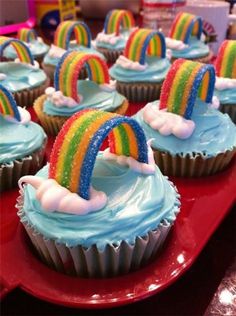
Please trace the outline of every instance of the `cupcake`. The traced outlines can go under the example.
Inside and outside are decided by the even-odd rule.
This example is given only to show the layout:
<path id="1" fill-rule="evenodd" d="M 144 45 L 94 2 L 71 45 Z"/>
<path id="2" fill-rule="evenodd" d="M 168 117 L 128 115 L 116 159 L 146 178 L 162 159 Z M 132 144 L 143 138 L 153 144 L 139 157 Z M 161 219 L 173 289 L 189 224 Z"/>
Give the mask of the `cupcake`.
<path id="1" fill-rule="evenodd" d="M 34 104 L 34 109 L 37 114 L 40 121 L 46 132 L 52 135 L 56 135 L 66 120 L 71 116 L 77 112 L 87 108 L 91 108 L 124 114 L 128 107 L 128 101 L 115 90 L 115 83 L 110 80 L 107 66 L 103 60 L 96 55 L 76 52 L 76 51 L 65 52 L 57 66 L 55 73 L 54 88 L 51 87 L 45 90 L 45 94 L 38 98 Z M 85 66 L 89 74 L 89 78 L 85 80 L 78 80 L 80 72 Z"/>
<path id="2" fill-rule="evenodd" d="M 236 127 L 231 120 L 228 115 L 222 113 L 215 108 L 217 102 L 212 103 L 214 87 L 215 79 L 214 66 L 182 59 L 178 59 L 173 64 L 166 78 L 161 91 L 160 101 L 156 101 L 148 104 L 139 112 L 134 117 L 143 128 L 147 138 L 153 138 L 152 147 L 154 151 L 156 163 L 165 175 L 181 176 L 186 177 L 198 177 L 216 173 L 227 167 L 234 155 L 236 150 Z"/>
<path id="3" fill-rule="evenodd" d="M 20 177 L 29 174 L 35 174 L 42 166 L 46 142 L 46 136 L 42 128 L 38 124 L 31 122 L 29 112 L 22 108 L 18 107 L 12 95 L 4 86 L 0 85 L 0 192 L 15 187 Z"/>
<path id="4" fill-rule="evenodd" d="M 230 116 L 234 123 L 236 124 L 236 40 L 225 40 L 222 44 L 219 51 L 215 64 L 216 73 L 217 77 L 216 78 L 215 89 L 214 94 L 219 98 L 220 104 L 220 108 L 221 112 L 226 113 Z"/>
<path id="5" fill-rule="evenodd" d="M 22 41 L 23 41 L 25 45 L 27 45 L 34 59 L 41 63 L 44 56 L 48 51 L 50 47 L 46 44 L 45 44 L 42 38 L 38 36 L 37 35 L 36 31 L 34 29 L 22 28 L 18 31 L 17 38 Z M 18 57 L 14 47 L 11 46 L 7 46 L 4 52 L 4 58 L 5 56 L 7 60 L 14 60 Z"/>
<path id="6" fill-rule="evenodd" d="M 203 32 L 203 22 L 201 17 L 193 15 L 189 13 L 180 12 L 177 15 L 173 23 L 171 28 L 169 37 L 166 38 L 166 44 L 167 48 L 171 49 L 172 55 L 172 61 L 178 58 L 182 58 L 197 61 L 204 63 L 209 63 L 214 55 L 210 50 L 208 45 L 204 43 L 201 39 Z"/>
<path id="7" fill-rule="evenodd" d="M 15 61 L 8 61 L 0 63 L 0 81 L 3 86 L 9 90 L 13 94 L 17 104 L 22 107 L 26 107 L 31 106 L 36 98 L 41 95 L 49 84 L 49 81 L 44 71 L 39 68 L 39 64 L 34 60 L 30 51 L 28 47 L 21 41 L 17 39 L 13 39 L 1 36 L 0 37 L 0 57 L 3 56 L 4 49 L 10 46 L 15 50 L 18 57 Z"/>
<path id="8" fill-rule="evenodd" d="M 107 15 L 105 19 L 104 28 L 102 32 L 98 33 L 95 41 L 96 47 L 106 58 L 109 63 L 114 63 L 119 56 L 123 53 L 127 41 L 130 35 L 135 27 L 135 23 L 134 18 L 131 12 L 127 10 L 119 10 L 111 10 Z"/>
<path id="9" fill-rule="evenodd" d="M 179 195 L 171 182 L 161 174 L 160 170 L 155 164 L 152 151 L 147 145 L 145 137 L 141 128 L 132 118 L 122 116 L 112 113 L 90 109 L 81 111 L 70 118 L 65 124 L 57 137 L 52 150 L 49 164 L 43 168 L 34 176 L 26 176 L 21 178 L 19 182 L 20 190 L 20 198 L 18 199 L 19 217 L 39 255 L 45 263 L 55 270 L 68 274 L 84 277 L 107 277 L 130 272 L 137 269 L 147 262 L 155 255 L 162 245 L 175 219 L 180 207 Z M 110 142 L 110 147 L 102 152 L 98 150 L 108 135 Z"/>
<path id="10" fill-rule="evenodd" d="M 54 42 L 51 46 L 50 50 L 46 55 L 43 60 L 42 66 L 49 78 L 53 81 L 54 79 L 54 73 L 56 66 L 63 54 L 67 51 L 76 50 L 76 51 L 88 53 L 97 55 L 101 58 L 105 60 L 105 57 L 95 49 L 91 46 L 91 35 L 90 31 L 88 27 L 84 22 L 74 21 L 64 21 L 59 24 L 56 30 L 54 38 Z M 87 77 L 87 73 L 84 67 L 80 73 L 80 78 L 83 79 Z M 74 34 L 75 40 L 71 40 Z"/>
<path id="11" fill-rule="evenodd" d="M 124 54 L 119 57 L 114 65 L 110 68 L 109 72 L 112 78 L 114 78 L 117 82 L 117 90 L 122 94 L 127 97 L 128 100 L 134 102 L 145 102 L 152 101 L 159 98 L 161 87 L 170 66 L 169 60 L 166 56 L 166 49 L 165 40 L 163 34 L 159 32 L 146 29 L 137 29 L 131 34 L 125 47 Z"/>

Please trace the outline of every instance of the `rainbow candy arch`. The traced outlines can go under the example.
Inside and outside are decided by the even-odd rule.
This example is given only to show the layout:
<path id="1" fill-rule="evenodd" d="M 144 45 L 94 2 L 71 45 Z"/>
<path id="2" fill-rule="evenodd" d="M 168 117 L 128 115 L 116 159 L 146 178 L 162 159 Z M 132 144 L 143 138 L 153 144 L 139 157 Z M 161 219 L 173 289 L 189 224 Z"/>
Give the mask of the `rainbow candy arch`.
<path id="1" fill-rule="evenodd" d="M 70 97 L 79 102 L 77 87 L 77 82 L 81 68 L 85 65 L 88 73 L 89 79 L 99 84 L 109 83 L 109 75 L 107 66 L 103 60 L 98 56 L 94 54 L 89 54 L 81 52 L 69 51 L 64 54 L 57 65 L 54 76 L 54 85 L 56 90 L 60 90 L 64 95 Z"/>
<path id="2" fill-rule="evenodd" d="M 183 59 L 177 59 L 172 65 L 167 75 L 162 87 L 160 99 L 160 109 L 167 108 L 168 111 L 182 116 L 186 118 L 186 119 L 190 119 L 192 114 L 193 108 L 197 97 L 209 104 L 212 100 L 215 82 L 215 73 L 213 65 L 208 65 L 201 63 Z"/>
<path id="3" fill-rule="evenodd" d="M 129 29 L 133 27 L 135 27 L 135 23 L 134 18 L 131 12 L 127 10 L 110 10 L 105 19 L 104 28 L 104 32 L 107 34 L 111 34 L 115 33 L 115 35 L 119 35 L 121 27 L 123 27 L 123 29 Z"/>
<path id="4" fill-rule="evenodd" d="M 72 35 L 74 33 L 77 45 L 81 45 L 87 47 L 91 47 L 91 33 L 88 27 L 84 22 L 68 21 L 64 21 L 59 24 L 56 30 L 54 38 L 54 44 L 57 46 L 67 50 L 69 49 L 69 46 Z"/>
<path id="5" fill-rule="evenodd" d="M 23 28 L 19 29 L 19 30 L 17 34 L 17 38 L 22 41 L 27 43 L 31 42 L 35 40 L 37 40 L 37 34 L 35 30 L 33 29 L 26 28 Z"/>
<path id="6" fill-rule="evenodd" d="M 140 28 L 134 31 L 130 36 L 126 44 L 124 52 L 124 56 L 133 61 L 136 61 L 143 65 L 145 62 L 146 55 L 155 56 L 162 58 L 165 58 L 166 54 L 166 46 L 164 37 L 162 33 L 157 31 L 153 31 L 149 29 Z"/>
<path id="7" fill-rule="evenodd" d="M 59 184 L 67 188 L 72 192 L 77 193 L 83 198 L 88 200 L 90 197 L 90 187 L 92 174 L 97 154 L 104 140 L 109 135 L 110 151 L 118 155 L 123 155 L 132 157 L 138 161 L 144 163 L 148 163 L 147 147 L 146 140 L 143 130 L 137 122 L 131 118 L 112 113 L 90 109 L 86 109 L 77 113 L 67 120 L 62 129 L 59 133 L 54 144 L 50 158 L 49 174 L 49 178 L 55 179 Z"/>
<path id="8" fill-rule="evenodd" d="M 16 119 L 18 121 L 22 120 L 21 119 L 20 114 L 18 110 L 16 102 L 13 96 L 4 86 L 0 84 L 0 115 L 5 116 L 9 116 Z"/>
<path id="9" fill-rule="evenodd" d="M 222 77 L 234 79 L 236 79 L 236 40 L 225 40 L 220 47 L 215 64 L 215 67 L 217 76 Z"/>
<path id="10" fill-rule="evenodd" d="M 17 39 L 7 38 L 9 37 L 0 36 L 0 57 L 4 56 L 3 55 L 3 52 L 6 47 L 10 45 L 14 48 L 20 61 L 24 63 L 29 63 L 33 65 L 34 65 L 34 60 L 32 55 L 28 47 L 21 41 Z"/>
<path id="11" fill-rule="evenodd" d="M 199 39 L 200 39 L 203 29 L 203 23 L 201 17 L 196 16 L 189 13 L 179 12 L 181 13 L 178 13 L 172 25 L 169 36 L 174 39 L 179 40 L 187 44 L 188 44 L 191 36 L 195 36 Z"/>

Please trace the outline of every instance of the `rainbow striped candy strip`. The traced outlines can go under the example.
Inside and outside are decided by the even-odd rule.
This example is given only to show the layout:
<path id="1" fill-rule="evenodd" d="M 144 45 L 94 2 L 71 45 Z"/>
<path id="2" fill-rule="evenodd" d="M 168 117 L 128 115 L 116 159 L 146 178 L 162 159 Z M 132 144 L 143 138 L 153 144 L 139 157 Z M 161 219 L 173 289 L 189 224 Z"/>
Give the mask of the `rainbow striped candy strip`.
<path id="1" fill-rule="evenodd" d="M 179 40 L 185 43 L 186 44 L 188 44 L 191 36 L 195 36 L 199 39 L 200 39 L 203 29 L 203 23 L 201 17 L 196 16 L 189 13 L 179 12 L 181 13 L 178 13 L 172 25 L 169 36 L 174 39 Z"/>
<path id="2" fill-rule="evenodd" d="M 103 60 L 98 56 L 94 54 L 89 54 L 81 52 L 71 51 L 64 53 L 56 67 L 54 78 L 54 85 L 56 90 L 60 90 L 64 95 L 72 98 L 77 101 L 79 101 L 78 93 L 77 88 L 77 82 L 80 72 L 84 65 L 85 65 L 90 80 L 94 81 L 99 84 L 109 83 L 109 75 L 107 66 Z"/>
<path id="3" fill-rule="evenodd" d="M 153 31 L 149 29 L 141 29 L 134 30 L 130 36 L 126 44 L 124 52 L 124 56 L 133 61 L 136 61 L 143 65 L 145 63 L 145 59 L 146 55 L 156 56 L 161 58 L 165 58 L 166 54 L 166 46 L 164 37 L 161 32 Z"/>
<path id="4" fill-rule="evenodd" d="M 19 29 L 19 30 L 17 34 L 17 38 L 22 41 L 27 43 L 31 42 L 35 40 L 37 40 L 37 34 L 35 30 L 33 29 L 26 28 L 23 28 Z"/>
<path id="5" fill-rule="evenodd" d="M 134 18 L 131 12 L 127 10 L 111 10 L 106 16 L 104 26 L 104 32 L 107 34 L 111 34 L 115 33 L 115 35 L 119 35 L 121 27 L 124 29 L 129 29 L 135 26 L 135 23 Z"/>
<path id="6" fill-rule="evenodd" d="M 236 40 L 225 40 L 220 47 L 215 64 L 215 67 L 217 76 L 222 77 L 234 79 L 236 79 Z"/>
<path id="7" fill-rule="evenodd" d="M 14 48 L 21 62 L 26 63 L 31 63 L 33 66 L 34 64 L 34 60 L 32 55 L 28 47 L 21 41 L 17 39 L 10 38 L 2 36 L 0 36 L 0 57 L 4 56 L 3 55 L 3 52 L 6 47 L 10 45 Z"/>
<path id="8" fill-rule="evenodd" d="M 54 38 L 54 44 L 57 46 L 67 50 L 69 47 L 70 42 L 72 34 L 74 33 L 77 45 L 81 45 L 87 47 L 91 47 L 91 33 L 88 27 L 84 22 L 68 21 L 64 21 L 59 24 L 56 30 Z"/>
<path id="9" fill-rule="evenodd" d="M 184 117 L 187 119 L 190 119 L 197 96 L 202 100 L 208 103 L 212 101 L 213 94 L 215 81 L 215 73 L 213 65 L 208 65 L 201 63 L 183 59 L 177 59 L 172 65 L 167 75 L 162 87 L 160 99 L 160 108 L 166 108 L 170 112 L 175 113 Z"/>
<path id="10" fill-rule="evenodd" d="M 0 115 L 5 116 L 9 116 L 14 118 L 18 121 L 22 120 L 21 119 L 20 114 L 18 110 L 16 102 L 13 96 L 4 86 L 0 84 Z"/>
<path id="11" fill-rule="evenodd" d="M 55 179 L 61 185 L 67 188 L 72 192 L 77 193 L 84 199 L 89 199 L 90 195 L 89 191 L 90 187 L 92 173 L 94 166 L 97 154 L 104 140 L 109 135 L 110 151 L 118 155 L 130 156 L 139 161 L 139 162 L 148 163 L 147 148 L 146 139 L 143 131 L 139 124 L 131 118 L 112 113 L 90 109 L 86 109 L 79 112 L 74 115 L 64 124 L 55 141 L 50 158 L 49 177 Z"/>

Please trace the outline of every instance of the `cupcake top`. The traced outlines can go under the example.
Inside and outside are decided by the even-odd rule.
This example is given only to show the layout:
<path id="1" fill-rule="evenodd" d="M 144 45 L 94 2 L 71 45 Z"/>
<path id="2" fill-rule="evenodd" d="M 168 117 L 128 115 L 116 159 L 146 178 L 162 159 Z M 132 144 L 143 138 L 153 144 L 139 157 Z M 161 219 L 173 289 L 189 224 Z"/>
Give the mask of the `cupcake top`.
<path id="1" fill-rule="evenodd" d="M 212 104 L 212 100 L 215 80 L 215 74 L 213 66 L 181 59 L 174 62 L 165 80 L 162 88 L 160 100 L 147 104 L 145 108 L 135 115 L 135 119 L 139 122 L 145 131 L 146 137 L 153 138 L 152 147 L 159 150 L 168 152 L 173 155 L 178 154 L 185 157 L 188 153 L 191 157 L 199 153 L 207 157 L 211 157 L 227 150 L 232 150 L 236 145 L 236 128 L 230 119 L 228 115 L 223 114 L 214 108 L 217 102 L 216 98 Z"/>
<path id="2" fill-rule="evenodd" d="M 62 57 L 55 70 L 54 88 L 47 88 L 46 91 L 47 98 L 44 102 L 43 111 L 49 115 L 70 116 L 73 114 L 86 108 L 90 108 L 101 109 L 111 111 L 115 110 L 125 101 L 125 97 L 119 94 L 115 89 L 115 83 L 110 81 L 108 70 L 107 66 L 103 60 L 96 55 L 76 52 L 75 50 L 70 52 L 66 52 Z M 89 78 L 88 80 L 78 80 L 79 71 L 85 66 L 88 72 Z"/>
<path id="3" fill-rule="evenodd" d="M 135 23 L 134 18 L 131 12 L 127 10 L 120 10 L 116 9 L 110 11 L 107 15 L 105 19 L 104 28 L 102 32 L 98 33 L 96 40 L 96 47 L 106 48 L 112 50 L 124 50 L 125 46 L 130 34 L 135 28 Z"/>
<path id="4" fill-rule="evenodd" d="M 47 78 L 43 70 L 39 69 L 38 63 L 34 60 L 32 55 L 28 47 L 21 41 L 17 39 L 13 39 L 2 36 L 0 36 L 0 57 L 2 57 L 5 49 L 10 46 L 16 51 L 18 58 L 13 62 L 0 62 L 0 80 L 1 84 L 12 92 L 19 92 L 25 89 L 28 89 L 39 86 L 45 82 Z"/>
<path id="5" fill-rule="evenodd" d="M 94 48 L 92 47 L 91 42 L 91 33 L 89 28 L 84 22 L 76 21 L 64 21 L 59 24 L 56 30 L 54 38 L 54 42 L 51 46 L 49 51 L 44 58 L 43 63 L 49 65 L 56 66 L 63 54 L 67 51 L 75 50 L 76 51 L 88 53 L 97 55 L 101 58 L 105 60 L 105 57 Z M 75 40 L 71 39 L 74 34 Z"/>
<path id="6" fill-rule="evenodd" d="M 190 14 L 190 13 L 181 12 L 177 14 L 177 15 L 172 25 L 170 32 L 169 37 L 166 38 L 166 43 L 167 47 L 171 49 L 173 58 L 179 58 L 194 59 L 203 57 L 209 55 L 209 47 L 201 41 L 201 37 L 203 30 L 203 25 L 202 27 L 203 22 L 201 17 Z"/>
<path id="7" fill-rule="evenodd" d="M 166 58 L 166 49 L 165 40 L 163 34 L 159 32 L 146 29 L 136 29 L 130 36 L 125 47 L 124 54 L 119 57 L 114 65 L 110 68 L 109 72 L 112 78 L 122 82 L 162 82 L 166 75 L 170 66 L 169 58 Z"/>
<path id="8" fill-rule="evenodd" d="M 41 147 L 46 138 L 46 136 L 42 128 L 38 124 L 31 122 L 30 113 L 22 108 L 18 107 L 12 95 L 4 86 L 0 85 L 0 163 L 10 163 L 15 160 L 25 157 Z"/>
<path id="9" fill-rule="evenodd" d="M 51 238 L 68 246 L 74 246 L 80 244 L 87 248 L 95 244 L 100 249 L 104 249 L 107 244 L 119 245 L 124 240 L 130 243 L 134 242 L 137 236 L 144 236 L 151 230 L 155 229 L 161 222 L 172 223 L 179 209 L 179 196 L 172 184 L 163 176 L 154 162 L 152 150 L 147 145 L 145 137 L 139 124 L 131 118 L 96 110 L 84 110 L 67 120 L 57 137 L 50 158 L 50 164 L 44 168 L 35 176 L 23 176 L 19 182 L 21 190 L 24 190 L 24 203 L 22 220 L 34 227 L 47 238 Z M 109 139 L 109 149 L 99 153 L 99 148 L 108 135 Z M 158 186 L 158 195 L 156 190 Z"/>
<path id="10" fill-rule="evenodd" d="M 225 40 L 222 44 L 219 50 L 215 63 L 216 75 L 217 75 L 216 80 L 215 89 L 214 93 L 216 94 L 219 99 L 221 104 L 232 104 L 236 105 L 236 40 Z"/>
<path id="11" fill-rule="evenodd" d="M 34 58 L 41 57 L 47 53 L 49 49 L 48 45 L 44 43 L 43 39 L 37 35 L 36 31 L 34 29 L 22 28 L 18 31 L 17 38 L 20 40 L 24 42 L 24 44 L 28 46 L 30 50 L 33 57 Z M 11 45 L 5 48 L 4 55 L 5 57 L 10 59 L 14 59 L 18 57 L 16 52 L 14 48 Z"/>

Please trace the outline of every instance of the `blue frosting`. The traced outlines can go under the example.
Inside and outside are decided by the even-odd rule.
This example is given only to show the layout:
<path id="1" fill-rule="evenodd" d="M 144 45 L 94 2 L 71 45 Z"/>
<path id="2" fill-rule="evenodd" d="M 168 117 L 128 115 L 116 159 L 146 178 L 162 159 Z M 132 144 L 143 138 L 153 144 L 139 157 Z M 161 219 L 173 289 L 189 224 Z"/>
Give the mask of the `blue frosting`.
<path id="1" fill-rule="evenodd" d="M 133 70 L 121 67 L 120 65 L 116 64 L 113 65 L 109 70 L 110 76 L 118 81 L 123 82 L 162 82 L 166 76 L 167 73 L 170 67 L 170 61 L 166 58 L 158 58 L 154 56 L 146 56 L 146 62 L 148 66 L 147 66 L 145 70 L 141 71 Z"/>
<path id="2" fill-rule="evenodd" d="M 219 99 L 221 104 L 236 104 L 236 88 L 232 89 L 218 90 L 216 88 L 214 91 L 214 95 L 216 95 Z"/>
<path id="3" fill-rule="evenodd" d="M 74 107 L 56 107 L 51 101 L 47 100 L 44 102 L 44 106 L 43 110 L 46 114 L 50 115 L 69 116 L 77 112 L 87 108 L 99 109 L 107 111 L 114 111 L 120 106 L 121 106 L 125 99 L 125 97 L 120 94 L 116 91 L 107 92 L 102 90 L 101 89 L 98 84 L 92 81 L 86 80 L 78 80 L 78 90 L 80 95 L 82 95 L 82 99 L 81 103 Z"/>
<path id="4" fill-rule="evenodd" d="M 104 55 L 93 48 L 89 48 L 81 45 L 70 44 L 70 46 L 69 50 L 74 50 L 79 52 L 83 52 L 97 55 L 98 56 L 104 60 L 106 60 L 105 59 Z M 60 59 L 59 57 L 51 57 L 50 58 L 49 53 L 47 53 L 44 58 L 43 61 L 44 64 L 47 65 L 56 66 L 58 63 Z"/>
<path id="5" fill-rule="evenodd" d="M 23 90 L 32 88 L 37 87 L 44 83 L 47 79 L 46 75 L 43 70 L 39 69 L 32 68 L 32 66 L 24 63 L 7 62 L 4 62 L 0 63 L 0 73 L 4 73 L 7 77 L 3 80 L 1 80 L 1 84 L 10 91 L 14 93 L 14 92 L 18 92 Z"/>
<path id="6" fill-rule="evenodd" d="M 147 139 L 153 138 L 152 147 L 159 150 L 168 152 L 173 155 L 180 154 L 184 156 L 187 154 L 200 153 L 208 157 L 216 156 L 218 154 L 227 150 L 232 150 L 232 148 L 236 146 L 236 127 L 227 114 L 223 114 L 217 110 L 209 107 L 208 105 L 200 100 L 197 100 L 193 110 L 191 119 L 195 122 L 196 125 L 192 135 L 187 139 L 180 139 L 173 135 L 165 136 L 161 134 L 156 130 L 152 129 L 143 119 L 143 110 L 139 111 L 134 117 L 143 128 Z M 154 101 L 153 104 L 159 105 L 159 101 Z"/>
<path id="7" fill-rule="evenodd" d="M 26 186 L 24 192 L 24 203 L 23 210 L 24 214 L 21 220 L 28 223 L 47 238 L 53 239 L 68 246 L 75 246 L 79 244 L 85 247 L 89 247 L 96 244 L 99 249 L 103 249 L 107 244 L 114 244 L 119 245 L 122 240 L 132 244 L 137 236 L 144 236 L 147 232 L 156 228 L 164 219 L 171 223 L 175 220 L 180 205 L 179 196 L 176 192 L 172 184 L 161 173 L 157 166 L 154 175 L 141 175 L 126 167 L 118 165 L 117 163 L 105 160 L 102 155 L 98 155 L 96 161 L 92 179 L 92 185 L 97 190 L 105 192 L 108 197 L 107 205 L 103 209 L 84 215 L 75 215 L 58 212 L 48 212 L 42 209 L 41 205 L 35 196 L 35 189 L 30 185 Z M 46 180 L 48 172 L 48 165 L 36 174 Z"/>
<path id="8" fill-rule="evenodd" d="M 10 163 L 16 159 L 20 159 L 27 156 L 27 155 L 32 153 L 41 147 L 46 137 L 46 135 L 43 130 L 38 124 L 31 122 L 25 125 L 12 123 L 6 120 L 0 116 L 0 163 Z"/>
<path id="9" fill-rule="evenodd" d="M 126 44 L 127 41 L 129 37 L 133 30 L 134 29 L 128 29 L 130 30 L 125 29 L 123 30 L 121 30 L 121 36 L 119 40 L 114 44 L 109 43 L 96 40 L 96 47 L 97 47 L 115 50 L 123 50 L 125 48 Z"/>
<path id="10" fill-rule="evenodd" d="M 171 50 L 172 52 L 172 56 L 176 58 L 190 58 L 188 59 L 200 58 L 208 55 L 210 51 L 209 48 L 209 46 L 196 38 L 192 37 L 189 42 L 189 47 L 183 50 Z"/>
<path id="11" fill-rule="evenodd" d="M 46 44 L 35 40 L 29 43 L 25 43 L 29 48 L 34 58 L 40 57 L 47 53 L 49 49 L 49 46 Z M 6 48 L 3 55 L 7 58 L 12 59 L 14 59 L 18 57 L 14 48 L 10 45 L 6 47 Z"/>

